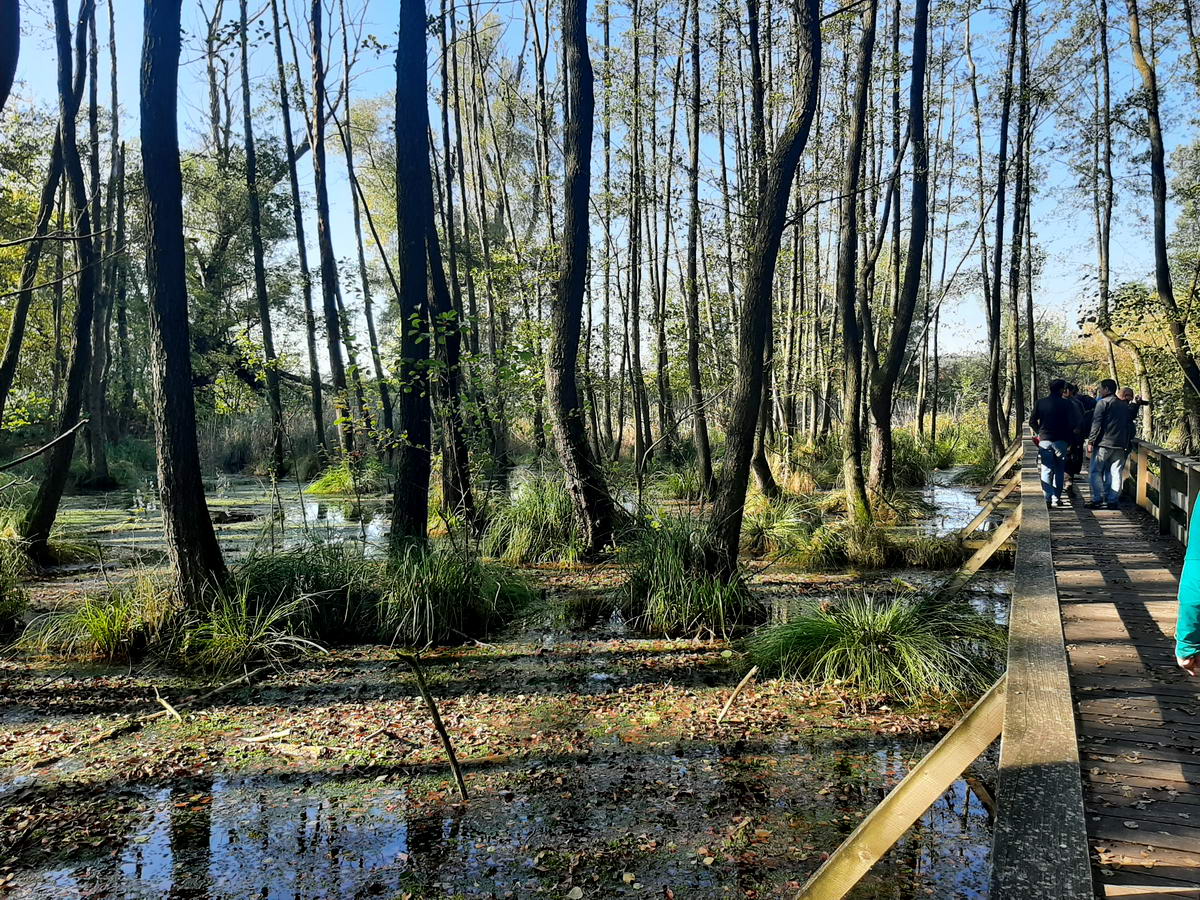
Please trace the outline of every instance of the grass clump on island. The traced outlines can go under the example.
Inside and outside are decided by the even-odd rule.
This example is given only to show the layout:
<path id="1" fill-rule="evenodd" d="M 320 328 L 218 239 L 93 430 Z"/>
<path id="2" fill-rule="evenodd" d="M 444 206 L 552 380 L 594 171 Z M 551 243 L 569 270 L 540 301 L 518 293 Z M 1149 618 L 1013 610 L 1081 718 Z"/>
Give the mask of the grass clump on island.
<path id="1" fill-rule="evenodd" d="M 791 621 L 759 631 L 746 642 L 750 659 L 765 672 L 800 681 L 832 685 L 865 700 L 888 699 L 909 702 L 938 697 L 978 695 L 998 677 L 1004 663 L 1005 631 L 965 602 L 944 599 L 935 593 L 908 591 L 900 593 L 867 592 L 847 593 L 806 610 Z"/>
<path id="2" fill-rule="evenodd" d="M 27 652 L 124 660 L 152 654 L 190 669 L 226 673 L 253 662 L 270 662 L 323 649 L 326 645 L 366 642 L 418 648 L 487 636 L 534 596 L 526 583 L 506 570 L 448 546 L 411 546 L 387 561 L 369 559 L 354 545 L 313 543 L 292 550 L 252 557 L 232 571 L 230 584 L 189 608 L 179 606 L 167 581 L 142 578 L 88 598 L 74 609 L 50 612 L 32 621 L 16 645 Z"/>
<path id="3" fill-rule="evenodd" d="M 584 549 L 582 533 L 573 503 L 562 478 L 548 472 L 540 471 L 531 473 L 516 486 L 509 497 L 498 501 L 489 516 L 482 540 L 483 555 L 510 564 L 521 564 L 558 562 L 571 564 L 579 562 Z"/>
<path id="4" fill-rule="evenodd" d="M 379 494 L 387 491 L 389 487 L 388 473 L 382 462 L 377 459 L 370 459 L 363 462 L 355 462 L 344 458 L 330 465 L 305 489 L 305 493 L 320 496 L 356 496 L 366 494 Z"/>
<path id="5" fill-rule="evenodd" d="M 707 567 L 711 537 L 704 517 L 678 515 L 660 518 L 641 529 L 623 548 L 622 556 L 629 568 L 629 577 L 621 592 L 621 605 L 630 624 L 643 632 L 680 637 L 728 637 L 765 619 L 765 607 L 748 588 L 740 576 L 728 581 L 714 576 Z"/>

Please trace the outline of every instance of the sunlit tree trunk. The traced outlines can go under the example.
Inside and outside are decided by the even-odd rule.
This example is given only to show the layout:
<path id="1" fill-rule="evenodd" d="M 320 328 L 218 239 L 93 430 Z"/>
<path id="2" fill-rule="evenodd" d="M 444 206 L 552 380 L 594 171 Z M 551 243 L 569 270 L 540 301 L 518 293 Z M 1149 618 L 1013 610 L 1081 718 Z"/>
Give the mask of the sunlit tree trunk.
<path id="1" fill-rule="evenodd" d="M 228 577 L 206 504 L 200 470 L 191 364 L 183 230 L 182 183 L 178 140 L 177 103 L 180 44 L 180 0 L 157 0 L 146 4 L 141 91 L 141 136 L 148 251 L 150 362 L 157 441 L 159 483 L 166 545 L 180 595 L 186 603 L 195 603 L 205 589 L 222 585 Z"/>
<path id="2" fill-rule="evenodd" d="M 736 577 L 741 526 L 763 388 L 764 351 L 767 342 L 775 269 L 784 229 L 794 175 L 807 142 L 816 107 L 821 58 L 820 13 L 817 0 L 808 0 L 796 6 L 800 81 L 797 87 L 798 104 L 768 163 L 764 190 L 757 197 L 757 214 L 749 245 L 737 355 L 737 373 L 728 417 L 726 453 L 712 515 L 714 570 L 727 579 Z"/>

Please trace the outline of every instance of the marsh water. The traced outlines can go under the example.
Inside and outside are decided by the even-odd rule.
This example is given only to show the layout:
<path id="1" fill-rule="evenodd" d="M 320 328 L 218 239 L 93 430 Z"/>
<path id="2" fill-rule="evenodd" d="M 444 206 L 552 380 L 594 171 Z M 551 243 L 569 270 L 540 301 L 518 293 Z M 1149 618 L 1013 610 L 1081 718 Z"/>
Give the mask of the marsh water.
<path id="1" fill-rule="evenodd" d="M 729 741 L 679 737 L 631 742 L 602 728 L 577 731 L 572 753 L 497 752 L 470 768 L 474 796 L 464 804 L 450 794 L 442 766 L 329 764 L 234 773 L 182 765 L 179 776 L 97 784 L 110 837 L 84 857 L 54 858 L 0 880 L 11 896 L 26 898 L 147 898 L 554 897 L 581 896 L 778 897 L 795 895 L 798 875 L 811 869 L 930 747 L 933 739 L 814 729 L 785 715 L 746 725 Z M 851 896 L 863 898 L 986 897 L 991 834 L 988 757 L 966 778 L 958 779 Z M 368 553 L 382 553 L 389 503 L 382 497 L 322 499 L 255 481 L 224 479 L 211 485 L 210 502 L 222 547 L 232 560 L 260 550 L 294 547 L 313 537 L 362 543 Z M 114 571 L 160 566 L 161 522 L 152 498 L 138 491 L 70 499 L 66 529 L 102 543 L 101 564 L 63 572 L 49 583 L 75 593 Z M 973 491 L 946 477 L 925 489 L 935 513 L 915 527 L 940 536 L 958 530 L 978 512 Z M 577 706 L 592 697 L 637 689 L 637 684 L 585 656 L 582 668 L 545 689 L 573 694 Z M 1007 610 L 1008 574 L 988 571 L 972 587 L 971 601 L 1002 620 Z M 550 643 L 611 641 L 636 654 L 644 644 L 606 621 L 582 636 L 565 627 Z M 933 586 L 945 573 L 907 570 L 875 574 L 872 582 Z M 728 692 L 723 679 L 707 686 L 705 674 L 691 674 L 698 684 Z M 534 666 L 547 645 L 542 634 L 540 648 L 526 653 Z M 36 781 L 8 785 L 17 791 L 39 790 Z"/>

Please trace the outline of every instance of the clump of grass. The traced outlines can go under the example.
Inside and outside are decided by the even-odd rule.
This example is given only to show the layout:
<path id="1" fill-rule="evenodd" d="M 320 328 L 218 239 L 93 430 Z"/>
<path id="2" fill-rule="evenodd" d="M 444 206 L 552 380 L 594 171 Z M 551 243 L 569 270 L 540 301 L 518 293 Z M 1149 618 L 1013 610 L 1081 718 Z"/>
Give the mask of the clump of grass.
<path id="1" fill-rule="evenodd" d="M 871 496 L 871 502 L 874 521 L 882 524 L 901 525 L 909 524 L 926 518 L 936 512 L 936 507 L 916 491 L 897 490 L 886 496 Z"/>
<path id="2" fill-rule="evenodd" d="M 532 592 L 525 582 L 499 567 L 483 563 L 473 556 L 442 545 L 426 547 L 413 544 L 389 561 L 383 573 L 384 592 L 379 607 L 380 636 L 394 643 L 418 647 L 486 635 L 532 598 Z"/>
<path id="3" fill-rule="evenodd" d="M 17 582 L 0 575 L 0 643 L 5 643 L 12 639 L 19 631 L 28 608 L 28 595 Z"/>
<path id="4" fill-rule="evenodd" d="M 699 473 L 694 466 L 688 465 L 680 469 L 666 472 L 657 479 L 656 488 L 658 494 L 662 499 L 679 501 L 696 502 L 704 499 L 704 487 Z"/>
<path id="5" fill-rule="evenodd" d="M 726 581 L 711 574 L 707 564 L 711 556 L 707 523 L 701 518 L 674 516 L 654 521 L 631 540 L 624 551 L 630 573 L 629 579 L 622 591 L 622 605 L 631 624 L 642 631 L 671 636 L 727 636 L 764 619 L 765 607 L 749 590 L 740 576 Z"/>
<path id="6" fill-rule="evenodd" d="M 937 569 L 946 569 L 955 568 L 962 564 L 970 553 L 958 538 L 952 535 L 942 536 L 919 534 L 918 535 L 893 541 L 895 546 L 901 555 L 905 566 L 914 568 Z"/>
<path id="7" fill-rule="evenodd" d="M 373 459 L 358 464 L 344 458 L 325 469 L 318 478 L 305 489 L 306 493 L 317 495 L 346 495 L 376 494 L 387 490 L 388 481 L 386 469 L 380 461 Z"/>
<path id="8" fill-rule="evenodd" d="M 1003 662 L 1004 632 L 965 603 L 945 601 L 929 593 L 907 592 L 888 595 L 876 593 L 847 594 L 802 613 L 795 620 L 757 632 L 748 643 L 749 655 L 762 670 L 798 680 L 836 686 L 863 699 L 890 698 L 910 703 L 926 698 L 980 693 L 998 676 Z"/>
<path id="9" fill-rule="evenodd" d="M 253 661 L 278 662 L 284 658 L 322 649 L 318 644 L 297 634 L 307 614 L 305 598 L 262 602 L 243 590 L 218 592 L 196 622 L 189 625 L 183 635 L 180 655 L 185 664 L 205 671 L 224 673 L 238 669 Z"/>
<path id="10" fill-rule="evenodd" d="M 792 499 L 786 500 L 768 501 L 764 498 L 760 501 L 748 504 L 743 515 L 742 536 L 743 548 L 749 553 L 759 555 L 764 553 L 793 552 L 803 546 L 813 530 L 813 517 L 808 507 L 801 501 Z"/>
<path id="11" fill-rule="evenodd" d="M 17 641 L 18 648 L 37 653 L 59 653 L 63 655 L 100 658 L 110 661 L 129 659 L 165 637 L 173 625 L 177 611 L 171 599 L 170 592 L 163 583 L 144 577 L 117 586 L 111 593 L 84 597 L 81 603 L 73 608 L 54 611 L 35 618 Z"/>
<path id="12" fill-rule="evenodd" d="M 304 611 L 304 633 L 322 640 L 340 643 L 356 640 L 371 640 L 377 638 L 376 611 L 381 594 L 380 579 L 381 563 L 366 558 L 360 545 L 347 542 L 314 541 L 280 552 L 255 554 L 243 562 L 235 572 L 235 580 L 243 592 L 266 603 L 285 604 L 303 601 L 297 611 Z"/>
<path id="13" fill-rule="evenodd" d="M 498 504 L 489 521 L 483 536 L 482 549 L 484 555 L 512 564 L 547 562 L 577 563 L 583 552 L 583 540 L 572 501 L 562 481 L 543 472 L 532 474 L 517 486 L 509 501 Z"/>

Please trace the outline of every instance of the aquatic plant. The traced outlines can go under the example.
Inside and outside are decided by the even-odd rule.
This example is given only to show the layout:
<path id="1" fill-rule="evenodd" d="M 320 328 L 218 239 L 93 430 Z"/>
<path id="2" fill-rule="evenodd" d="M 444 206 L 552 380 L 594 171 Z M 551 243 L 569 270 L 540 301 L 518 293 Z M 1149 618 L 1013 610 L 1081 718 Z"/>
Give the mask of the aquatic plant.
<path id="1" fill-rule="evenodd" d="M 583 550 L 583 540 L 573 503 L 562 480 L 545 472 L 533 472 L 518 485 L 507 502 L 498 502 L 490 515 L 482 540 L 483 555 L 512 564 L 548 562 L 578 562 Z"/>
<path id="2" fill-rule="evenodd" d="M 909 592 L 890 594 L 847 593 L 807 610 L 789 622 L 759 631 L 746 642 L 750 657 L 762 670 L 797 680 L 833 686 L 863 698 L 891 698 L 908 702 L 930 697 L 980 693 L 997 677 L 1003 666 L 1004 631 L 965 603 L 945 600 L 932 593 Z"/>
<path id="3" fill-rule="evenodd" d="M 814 512 L 808 504 L 796 499 L 769 501 L 760 496 L 747 504 L 743 517 L 742 532 L 742 546 L 748 553 L 757 554 L 795 551 L 802 546 L 811 533 L 815 524 Z"/>
<path id="4" fill-rule="evenodd" d="M 629 578 L 622 590 L 622 606 L 631 625 L 643 631 L 672 636 L 728 636 L 763 619 L 766 608 L 749 590 L 740 576 L 728 581 L 713 576 L 705 566 L 711 555 L 709 548 L 710 535 L 705 518 L 695 516 L 666 516 L 641 529 L 623 549 L 622 554 L 629 566 Z"/>
<path id="5" fill-rule="evenodd" d="M 176 611 L 169 587 L 165 582 L 142 576 L 132 581 L 118 584 L 109 593 L 85 596 L 78 605 L 42 614 L 31 621 L 16 643 L 18 648 L 30 652 L 101 658 L 110 661 L 129 659 L 157 642 L 169 638 L 176 624 Z"/>
<path id="6" fill-rule="evenodd" d="M 329 466 L 305 489 L 305 493 L 316 495 L 334 495 L 345 496 L 367 494 L 376 494 L 386 491 L 388 486 L 387 472 L 380 460 L 372 459 L 358 463 L 343 458 Z"/>
<path id="7" fill-rule="evenodd" d="M 699 473 L 693 465 L 686 465 L 679 469 L 662 473 L 655 481 L 655 491 L 662 499 L 695 502 L 704 499 L 704 488 Z"/>
<path id="8" fill-rule="evenodd" d="M 498 566 L 487 564 L 473 556 L 446 545 L 422 546 L 413 544 L 388 561 L 381 574 L 382 595 L 378 607 L 378 638 L 390 643 L 418 647 L 482 636 L 509 619 L 514 612 L 532 598 L 533 592 L 524 581 Z"/>

